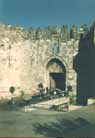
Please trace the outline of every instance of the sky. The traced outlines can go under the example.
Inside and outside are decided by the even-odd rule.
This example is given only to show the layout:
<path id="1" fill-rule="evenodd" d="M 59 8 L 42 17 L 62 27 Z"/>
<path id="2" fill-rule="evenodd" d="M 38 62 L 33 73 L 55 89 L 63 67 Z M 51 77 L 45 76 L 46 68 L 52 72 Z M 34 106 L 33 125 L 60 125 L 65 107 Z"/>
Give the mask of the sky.
<path id="1" fill-rule="evenodd" d="M 25 27 L 45 27 L 49 25 L 53 26 L 56 25 L 61 26 L 64 24 L 68 24 L 66 25 L 71 26 L 74 24 L 80 26 L 85 23 L 89 25 L 90 25 L 95 18 L 95 0 L 0 0 L 0 22 L 2 22 L 5 24 L 19 25 Z"/>

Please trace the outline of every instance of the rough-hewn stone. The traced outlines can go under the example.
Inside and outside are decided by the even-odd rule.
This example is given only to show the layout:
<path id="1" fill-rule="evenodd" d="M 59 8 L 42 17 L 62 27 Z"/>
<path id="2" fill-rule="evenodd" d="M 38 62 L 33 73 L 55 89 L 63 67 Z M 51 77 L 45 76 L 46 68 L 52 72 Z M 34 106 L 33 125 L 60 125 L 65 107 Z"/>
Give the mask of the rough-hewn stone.
<path id="1" fill-rule="evenodd" d="M 0 96 L 9 94 L 9 87 L 13 85 L 16 89 L 16 94 L 20 94 L 21 89 L 22 90 L 26 93 L 30 93 L 32 94 L 36 90 L 39 83 L 43 83 L 44 87 L 49 87 L 49 80 L 47 68 L 47 65 L 50 60 L 54 58 L 59 59 L 64 65 L 66 69 L 66 83 L 70 83 L 73 87 L 75 90 L 76 82 L 76 75 L 74 70 L 73 69 L 73 58 L 75 54 L 76 56 L 78 44 L 78 39 L 77 41 L 73 40 L 73 39 L 67 42 L 59 41 L 52 39 L 43 39 L 37 40 L 25 39 L 22 30 L 13 30 L 9 28 L 5 29 L 4 27 L 1 27 L 0 40 Z M 59 52 L 53 50 L 55 43 L 57 44 L 59 48 Z"/>

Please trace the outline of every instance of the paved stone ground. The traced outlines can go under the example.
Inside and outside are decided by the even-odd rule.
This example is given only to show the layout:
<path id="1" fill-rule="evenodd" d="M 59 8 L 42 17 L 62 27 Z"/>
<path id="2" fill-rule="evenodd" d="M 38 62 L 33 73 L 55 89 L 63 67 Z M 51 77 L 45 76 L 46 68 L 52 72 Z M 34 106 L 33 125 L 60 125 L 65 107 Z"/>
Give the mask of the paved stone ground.
<path id="1" fill-rule="evenodd" d="M 27 138 L 30 137 L 34 137 L 32 138 L 38 137 L 36 138 L 42 137 L 40 138 L 47 137 L 51 138 L 60 137 L 79 138 L 83 136 L 84 138 L 92 137 L 90 138 L 95 137 L 95 105 L 89 105 L 91 106 L 83 107 L 82 107 L 78 109 L 67 112 L 61 112 L 44 110 L 38 109 L 40 110 L 33 110 L 32 112 L 14 111 L 0 111 L 0 135 L 1 137 L 5 136 L 10 137 L 24 137 L 26 136 Z"/>
<path id="2" fill-rule="evenodd" d="M 70 99 L 69 101 L 69 97 L 62 97 L 54 99 L 38 102 L 39 103 L 30 104 L 30 105 L 25 107 L 26 112 L 27 111 L 31 111 L 32 109 L 32 107 L 43 109 L 51 109 L 49 108 L 53 106 L 53 105 L 57 106 L 62 105 L 63 106 L 67 106 L 65 104 L 69 105 Z M 63 107 L 62 106 L 62 108 L 63 108 Z"/>

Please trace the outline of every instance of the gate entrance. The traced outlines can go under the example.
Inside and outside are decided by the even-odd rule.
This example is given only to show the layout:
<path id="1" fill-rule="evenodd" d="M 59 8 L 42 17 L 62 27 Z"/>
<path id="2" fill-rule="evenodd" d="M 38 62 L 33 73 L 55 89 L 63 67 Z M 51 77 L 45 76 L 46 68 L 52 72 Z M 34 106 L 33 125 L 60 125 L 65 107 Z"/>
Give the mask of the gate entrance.
<path id="1" fill-rule="evenodd" d="M 61 90 L 65 90 L 66 86 L 66 72 L 65 67 L 62 62 L 58 59 L 52 59 L 48 64 L 47 69 L 48 67 L 49 79 L 49 87 L 50 89 L 55 88 L 57 88 Z"/>
<path id="2" fill-rule="evenodd" d="M 65 90 L 65 78 L 64 73 L 50 73 L 50 88 L 57 88 L 61 90 Z"/>

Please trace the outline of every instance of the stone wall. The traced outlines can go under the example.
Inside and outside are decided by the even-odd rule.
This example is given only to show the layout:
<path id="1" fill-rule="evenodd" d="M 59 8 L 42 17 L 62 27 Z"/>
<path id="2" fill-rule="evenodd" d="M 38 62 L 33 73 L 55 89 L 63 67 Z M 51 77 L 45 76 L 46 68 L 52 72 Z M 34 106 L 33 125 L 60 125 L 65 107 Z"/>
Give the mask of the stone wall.
<path id="1" fill-rule="evenodd" d="M 0 34 L 0 95 L 1 97 L 5 95 L 6 98 L 10 95 L 9 91 L 9 87 L 13 85 L 16 89 L 16 95 L 20 94 L 21 89 L 22 90 L 26 93 L 30 93 L 31 94 L 35 91 L 36 91 L 38 84 L 42 82 L 46 88 L 49 84 L 49 80 L 47 70 L 47 65 L 50 60 L 54 58 L 59 59 L 64 65 L 66 69 L 66 83 L 71 82 L 69 83 L 73 86 L 74 90 L 76 86 L 76 74 L 73 69 L 73 58 L 75 54 L 76 56 L 78 45 L 78 41 L 73 40 L 73 39 L 67 42 L 63 42 L 54 40 L 46 40 L 42 39 L 38 40 L 24 39 L 22 33 L 14 31 L 10 31 L 6 29 L 5 32 L 3 29 L 3 34 L 4 35 Z M 59 47 L 58 48 L 58 49 L 55 48 Z"/>

